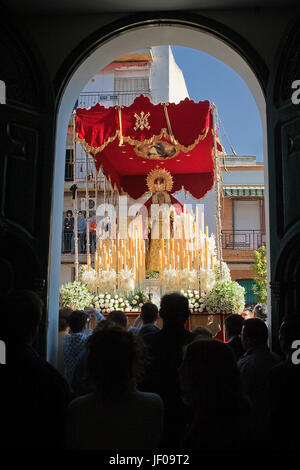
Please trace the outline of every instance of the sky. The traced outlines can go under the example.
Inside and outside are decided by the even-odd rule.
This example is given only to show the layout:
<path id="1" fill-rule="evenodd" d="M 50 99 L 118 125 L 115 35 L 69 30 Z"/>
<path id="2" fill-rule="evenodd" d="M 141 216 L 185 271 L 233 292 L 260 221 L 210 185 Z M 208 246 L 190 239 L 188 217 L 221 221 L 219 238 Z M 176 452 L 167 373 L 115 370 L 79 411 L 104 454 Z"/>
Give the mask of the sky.
<path id="1" fill-rule="evenodd" d="M 183 73 L 190 98 L 196 102 L 206 100 L 214 102 L 217 108 L 225 130 L 233 147 L 237 154 L 242 155 L 255 155 L 258 161 L 263 161 L 263 138 L 261 122 L 259 112 L 254 99 L 248 87 L 242 78 L 232 69 L 222 62 L 206 53 L 190 48 L 176 46 L 172 46 L 172 51 L 176 62 Z M 228 154 L 233 154 L 225 137 L 221 134 L 222 142 Z"/>

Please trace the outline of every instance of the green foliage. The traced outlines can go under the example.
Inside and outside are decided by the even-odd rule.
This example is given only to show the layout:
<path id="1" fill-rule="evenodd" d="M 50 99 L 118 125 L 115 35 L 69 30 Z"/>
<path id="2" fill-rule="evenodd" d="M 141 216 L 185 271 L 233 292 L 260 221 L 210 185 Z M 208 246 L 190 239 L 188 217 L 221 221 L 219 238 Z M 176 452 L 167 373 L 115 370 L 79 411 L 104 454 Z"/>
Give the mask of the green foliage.
<path id="1" fill-rule="evenodd" d="M 267 303 L 267 271 L 266 250 L 266 246 L 262 246 L 258 249 L 253 252 L 254 261 L 253 268 L 255 274 L 254 281 L 255 283 L 253 287 L 253 293 L 258 296 L 258 302 L 265 304 Z"/>
<path id="2" fill-rule="evenodd" d="M 159 271 L 155 270 L 151 271 L 146 271 L 146 279 L 155 279 L 159 278 Z"/>

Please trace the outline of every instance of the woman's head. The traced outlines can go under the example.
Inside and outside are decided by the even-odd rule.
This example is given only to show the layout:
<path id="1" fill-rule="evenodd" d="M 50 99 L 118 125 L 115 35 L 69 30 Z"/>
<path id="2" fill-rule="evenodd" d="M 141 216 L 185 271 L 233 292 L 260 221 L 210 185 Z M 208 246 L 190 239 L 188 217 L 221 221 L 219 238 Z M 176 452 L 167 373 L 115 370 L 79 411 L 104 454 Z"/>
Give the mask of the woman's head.
<path id="1" fill-rule="evenodd" d="M 67 217 L 72 217 L 72 215 L 73 215 L 71 210 L 68 210 L 67 213 Z"/>
<path id="2" fill-rule="evenodd" d="M 108 321 L 101 328 L 97 328 L 87 341 L 87 368 L 89 379 L 97 391 L 103 397 L 107 399 L 115 399 L 130 390 L 135 381 L 139 381 L 142 377 L 144 369 L 144 364 L 146 357 L 146 350 L 143 341 L 135 335 L 117 326 L 112 326 Z"/>

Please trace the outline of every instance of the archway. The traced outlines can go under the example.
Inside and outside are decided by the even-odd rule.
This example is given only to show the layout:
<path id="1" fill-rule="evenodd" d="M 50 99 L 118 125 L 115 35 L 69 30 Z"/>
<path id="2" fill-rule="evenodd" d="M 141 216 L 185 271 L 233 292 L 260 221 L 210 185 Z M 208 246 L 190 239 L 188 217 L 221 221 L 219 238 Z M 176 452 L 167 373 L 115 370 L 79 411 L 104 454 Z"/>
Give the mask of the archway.
<path id="1" fill-rule="evenodd" d="M 256 102 L 261 118 L 264 142 L 266 225 L 267 229 L 266 234 L 267 247 L 269 247 L 269 232 L 268 169 L 267 146 L 266 105 L 262 86 L 254 72 L 243 57 L 230 46 L 230 37 L 227 43 L 218 38 L 213 34 L 201 31 L 200 27 L 193 26 L 188 22 L 179 26 L 170 20 L 167 24 L 159 24 L 159 19 L 156 24 L 145 24 L 133 27 L 121 33 L 117 33 L 88 55 L 73 73 L 62 95 L 58 110 L 56 128 L 56 139 L 54 185 L 52 208 L 52 224 L 50 262 L 49 299 L 49 319 L 47 349 L 47 357 L 50 362 L 56 363 L 59 285 L 60 273 L 61 217 L 63 206 L 64 173 L 65 157 L 65 143 L 69 119 L 76 101 L 86 82 L 102 68 L 115 59 L 131 51 L 149 46 L 167 45 L 171 44 L 198 49 L 213 56 L 226 64 L 238 73 L 248 86 Z"/>

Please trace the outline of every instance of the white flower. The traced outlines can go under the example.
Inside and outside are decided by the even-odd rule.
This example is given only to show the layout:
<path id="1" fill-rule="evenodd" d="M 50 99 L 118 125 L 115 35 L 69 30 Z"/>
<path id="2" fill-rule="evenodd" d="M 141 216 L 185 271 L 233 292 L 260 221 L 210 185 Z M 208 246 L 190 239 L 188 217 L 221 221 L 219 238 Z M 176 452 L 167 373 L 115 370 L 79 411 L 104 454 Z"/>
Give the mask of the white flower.
<path id="1" fill-rule="evenodd" d="M 100 298 L 104 298 L 106 296 L 104 294 L 100 294 L 99 297 Z"/>
<path id="2" fill-rule="evenodd" d="M 134 298 L 138 300 L 139 298 L 139 296 L 137 294 Z"/>
<path id="3" fill-rule="evenodd" d="M 135 305 L 137 304 L 137 301 L 136 300 L 132 300 L 132 304 Z"/>
<path id="4" fill-rule="evenodd" d="M 116 296 L 113 298 L 118 299 L 118 295 L 114 295 Z"/>
<path id="5" fill-rule="evenodd" d="M 142 307 L 143 305 L 143 303 L 141 303 L 140 302 L 139 307 Z"/>
<path id="6" fill-rule="evenodd" d="M 199 303 L 195 303 L 194 305 L 195 307 L 199 307 Z"/>
<path id="7" fill-rule="evenodd" d="M 194 311 L 197 312 L 198 310 L 198 308 L 194 308 Z"/>
<path id="8" fill-rule="evenodd" d="M 195 295 L 195 298 L 198 299 L 199 299 L 199 295 Z"/>

